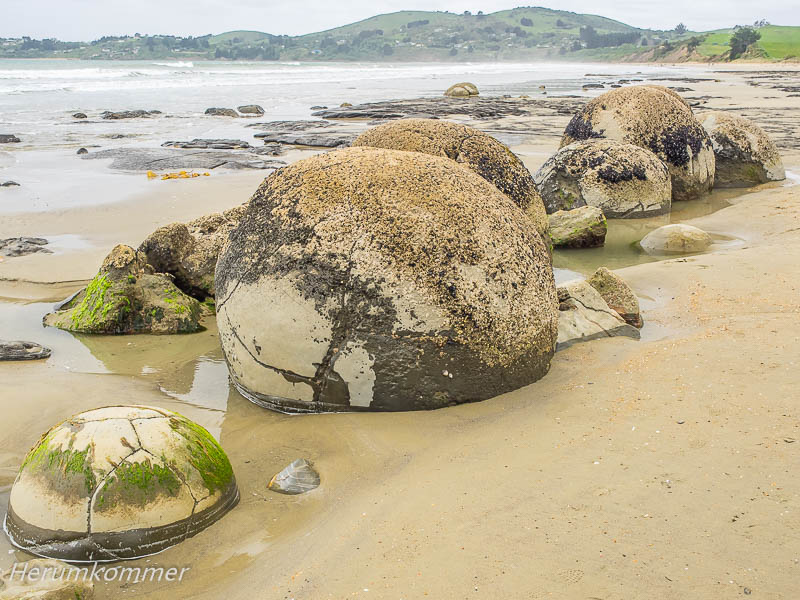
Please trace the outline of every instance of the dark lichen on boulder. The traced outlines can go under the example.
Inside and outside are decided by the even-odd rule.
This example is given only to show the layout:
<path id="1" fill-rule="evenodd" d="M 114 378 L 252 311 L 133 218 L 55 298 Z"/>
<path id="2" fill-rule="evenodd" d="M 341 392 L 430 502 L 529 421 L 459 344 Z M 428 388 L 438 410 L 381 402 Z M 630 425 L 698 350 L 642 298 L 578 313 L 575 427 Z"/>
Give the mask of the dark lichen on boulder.
<path id="1" fill-rule="evenodd" d="M 143 254 L 127 246 L 118 244 L 106 258 L 98 273 L 88 286 L 56 311 L 45 316 L 44 321 L 45 325 L 81 333 L 125 334 L 130 333 L 188 333 L 200 330 L 201 306 L 197 300 L 186 295 L 177 288 L 168 274 L 154 273 Z"/>

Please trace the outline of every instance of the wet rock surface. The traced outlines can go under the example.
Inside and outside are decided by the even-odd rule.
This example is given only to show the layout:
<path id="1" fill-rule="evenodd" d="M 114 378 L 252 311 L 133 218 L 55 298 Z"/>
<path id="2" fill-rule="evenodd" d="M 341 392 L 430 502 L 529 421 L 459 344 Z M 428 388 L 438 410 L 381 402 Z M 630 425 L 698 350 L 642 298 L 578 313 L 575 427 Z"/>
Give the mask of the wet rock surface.
<path id="1" fill-rule="evenodd" d="M 162 114 L 161 111 L 155 110 L 129 110 L 127 111 L 120 111 L 116 112 L 110 111 L 105 111 L 100 114 L 100 118 L 107 120 L 118 120 L 136 118 L 146 118 L 156 116 Z"/>
<path id="2" fill-rule="evenodd" d="M 306 493 L 316 488 L 320 485 L 320 476 L 313 468 L 310 462 L 305 459 L 297 459 L 291 463 L 272 478 L 268 484 L 268 489 L 280 493 L 290 495 L 297 495 Z"/>
<path id="3" fill-rule="evenodd" d="M 0 187 L 18 187 L 21 185 L 20 184 L 14 181 L 9 180 L 4 182 L 0 183 Z"/>
<path id="4" fill-rule="evenodd" d="M 15 143 L 19 143 L 22 141 L 18 137 L 12 134 L 0 134 L 0 144 Z"/>
<path id="5" fill-rule="evenodd" d="M 612 140 L 593 139 L 588 141 L 576 142 L 563 147 L 553 156 L 544 163 L 534 176 L 535 181 L 542 196 L 546 210 L 550 213 L 560 210 L 570 210 L 587 205 L 601 209 L 607 218 L 644 218 L 668 213 L 671 208 L 672 186 L 668 168 L 655 154 L 641 147 Z"/>
<path id="6" fill-rule="evenodd" d="M 630 287 L 620 276 L 604 267 L 599 267 L 587 281 L 601 296 L 612 310 L 616 311 L 626 322 L 638 328 L 643 327 L 643 321 L 641 316 L 638 298 Z"/>
<path id="7" fill-rule="evenodd" d="M 640 339 L 639 329 L 626 323 L 617 312 L 610 308 L 598 291 L 586 281 L 572 281 L 558 287 L 559 314 L 558 329 L 557 352 L 576 343 L 580 343 L 608 337 L 622 336 Z"/>
<path id="8" fill-rule="evenodd" d="M 241 140 L 225 139 L 196 139 L 189 141 L 168 141 L 163 143 L 161 147 L 170 147 L 186 149 L 224 149 L 228 150 L 237 149 L 248 149 L 251 147 L 249 143 Z"/>
<path id="9" fill-rule="evenodd" d="M 201 300 L 209 296 L 215 296 L 214 276 L 218 256 L 231 230 L 237 226 L 246 209 L 243 205 L 221 213 L 205 216 L 186 223 L 175 223 L 159 228 L 144 240 L 139 248 L 155 271 L 172 275 L 177 286 L 184 292 Z"/>
<path id="10" fill-rule="evenodd" d="M 0 576 L 0 600 L 95 600 L 94 583 L 89 577 L 82 577 L 79 573 L 73 575 L 79 567 L 56 560 L 50 559 L 33 559 L 20 563 L 15 563 L 15 568 L 11 568 Z"/>
<path id="11" fill-rule="evenodd" d="M 554 247 L 571 248 L 592 248 L 604 245 L 607 229 L 607 222 L 601 210 L 592 206 L 584 206 L 568 211 L 557 211 L 549 216 L 549 223 L 550 237 Z"/>
<path id="12" fill-rule="evenodd" d="M 601 95 L 587 103 L 572 119 L 566 127 L 561 144 L 562 148 L 576 141 L 604 138 L 635 145 L 649 150 L 665 162 L 670 172 L 673 200 L 683 200 L 695 198 L 710 191 L 714 182 L 714 153 L 708 135 L 685 103 L 674 95 L 652 86 L 633 86 L 614 90 Z"/>
<path id="13" fill-rule="evenodd" d="M 239 495 L 231 464 L 216 440 L 201 426 L 176 413 L 160 408 L 141 406 L 110 406 L 78 414 L 50 429 L 26 456 L 10 494 L 6 526 L 10 539 L 15 546 L 37 555 L 69 561 L 113 561 L 150 555 L 172 546 L 208 527 L 238 503 Z"/>
<path id="14" fill-rule="evenodd" d="M 43 253 L 50 254 L 53 252 L 44 246 L 49 243 L 47 239 L 35 237 L 17 237 L 15 238 L 0 239 L 0 255 L 10 257 L 18 257 L 36 253 Z"/>
<path id="15" fill-rule="evenodd" d="M 86 114 L 81 112 L 77 112 L 73 114 L 72 117 L 76 119 L 86 119 L 88 118 Z"/>
<path id="16" fill-rule="evenodd" d="M 264 108 L 259 105 L 251 104 L 247 105 L 239 106 L 237 109 L 239 113 L 247 115 L 261 116 L 265 114 Z"/>
<path id="17" fill-rule="evenodd" d="M 204 114 L 212 116 L 238 117 L 240 116 L 236 110 L 229 108 L 225 108 L 213 107 L 205 110 Z"/>
<path id="18" fill-rule="evenodd" d="M 677 254 L 699 252 L 703 252 L 711 245 L 713 240 L 708 233 L 696 227 L 685 224 L 671 224 L 656 229 L 647 234 L 640 242 L 641 247 L 650 254 Z"/>
<path id="19" fill-rule="evenodd" d="M 785 180 L 785 170 L 777 147 L 764 130 L 752 121 L 741 116 L 725 111 L 714 111 L 702 114 L 700 118 L 702 125 L 710 135 L 716 159 L 716 174 L 715 185 L 722 187 L 745 187 L 773 181 Z"/>
<path id="20" fill-rule="evenodd" d="M 529 218 L 493 185 L 454 161 L 419 153 L 360 147 L 330 152 L 294 163 L 267 178 L 248 204 L 246 213 L 219 257 L 216 272 L 216 305 L 220 338 L 233 382 L 248 399 L 262 406 L 288 412 L 429 409 L 488 398 L 535 381 L 547 372 L 556 337 L 556 299 L 549 253 Z"/>
<path id="21" fill-rule="evenodd" d="M 195 169 L 212 170 L 217 168 L 238 169 L 273 169 L 284 165 L 283 161 L 264 159 L 257 151 L 229 152 L 206 150 L 187 151 L 183 149 L 174 148 L 119 148 L 93 152 L 83 156 L 83 160 L 102 159 L 113 159 L 109 168 L 136 171 L 179 169 Z"/>
<path id="22" fill-rule="evenodd" d="M 10 341 L 0 340 L 0 361 L 11 361 L 34 360 L 44 359 L 49 357 L 51 353 L 50 349 L 34 342 L 22 341 Z"/>
<path id="23" fill-rule="evenodd" d="M 493 184 L 529 215 L 540 234 L 547 235 L 548 222 L 543 203 L 532 176 L 519 158 L 506 146 L 491 136 L 469 126 L 442 120 L 420 119 L 403 119 L 382 124 L 363 133 L 353 142 L 353 146 L 364 146 L 397 150 L 420 152 L 451 159 L 465 166 Z"/>
<path id="24" fill-rule="evenodd" d="M 154 273 L 144 254 L 124 245 L 117 245 L 106 258 L 98 273 L 88 286 L 54 312 L 44 316 L 45 325 L 82 333 L 122 334 L 139 333 L 169 334 L 194 332 L 201 329 L 199 322 L 202 312 L 200 304 L 197 300 L 186 295 L 174 285 L 171 275 Z"/>
<path id="25" fill-rule="evenodd" d="M 255 138 L 261 139 L 266 143 L 277 143 L 291 145 L 313 147 L 340 148 L 349 146 L 357 136 L 353 134 L 327 133 L 292 133 L 270 132 L 261 132 L 254 135 Z"/>

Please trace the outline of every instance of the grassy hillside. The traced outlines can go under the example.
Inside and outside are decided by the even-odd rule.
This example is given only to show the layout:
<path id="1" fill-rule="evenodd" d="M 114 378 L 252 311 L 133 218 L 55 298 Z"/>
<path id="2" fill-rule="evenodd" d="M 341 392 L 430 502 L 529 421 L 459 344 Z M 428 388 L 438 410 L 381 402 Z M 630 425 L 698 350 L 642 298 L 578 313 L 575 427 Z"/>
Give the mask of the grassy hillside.
<path id="1" fill-rule="evenodd" d="M 341 27 L 302 36 L 281 36 L 255 31 L 242 30 L 198 37 L 156 36 L 109 36 L 90 42 L 63 42 L 56 40 L 0 39 L 0 57 L 32 58 L 53 57 L 94 59 L 256 60 L 375 61 L 521 61 L 540 60 L 605 61 L 648 61 L 727 60 L 732 29 L 701 33 L 642 29 L 600 16 L 533 7 L 522 7 L 489 14 L 454 13 L 437 11 L 402 11 L 380 15 Z M 761 39 L 741 57 L 745 60 L 793 60 L 800 57 L 800 27 L 767 26 L 760 27 Z"/>

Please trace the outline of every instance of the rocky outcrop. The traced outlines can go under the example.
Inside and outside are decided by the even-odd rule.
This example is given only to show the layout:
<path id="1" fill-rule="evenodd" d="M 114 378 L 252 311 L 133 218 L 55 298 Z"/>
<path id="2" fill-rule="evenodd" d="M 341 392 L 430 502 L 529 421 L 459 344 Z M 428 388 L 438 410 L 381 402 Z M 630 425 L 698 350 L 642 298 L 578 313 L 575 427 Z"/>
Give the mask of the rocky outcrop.
<path id="1" fill-rule="evenodd" d="M 492 184 L 452 160 L 419 153 L 360 147 L 326 153 L 294 163 L 268 177 L 250 200 L 246 212 L 219 257 L 216 272 L 217 323 L 232 381 L 245 397 L 262 406 L 288 412 L 430 409 L 484 399 L 531 383 L 546 374 L 555 343 L 557 305 L 549 253 L 529 218 Z"/>
<path id="2" fill-rule="evenodd" d="M 247 141 L 229 139 L 194 139 L 190 141 L 167 141 L 160 145 L 163 147 L 172 147 L 186 149 L 212 149 L 223 150 L 248 149 L 252 147 Z"/>
<path id="3" fill-rule="evenodd" d="M 155 110 L 130 110 L 128 111 L 121 111 L 117 112 L 109 111 L 105 111 L 100 114 L 100 118 L 107 120 L 118 120 L 136 118 L 145 118 L 155 116 L 162 114 L 161 111 Z"/>
<path id="4" fill-rule="evenodd" d="M 613 140 L 594 139 L 565 145 L 537 171 L 534 178 L 548 214 L 559 210 L 571 210 L 584 206 L 592 206 L 600 209 L 607 218 L 643 218 L 669 213 L 671 208 L 672 187 L 669 171 L 664 163 L 653 153 L 636 145 L 618 142 Z"/>
<path id="5" fill-rule="evenodd" d="M 603 138 L 611 139 L 648 149 L 667 164 L 672 182 L 672 200 L 683 200 L 695 198 L 710 191 L 714 182 L 715 159 L 710 138 L 685 103 L 675 98 L 673 94 L 648 86 L 633 86 L 613 90 L 601 95 L 587 103 L 572 119 L 565 130 L 561 144 L 562 148 L 576 141 Z"/>
<path id="6" fill-rule="evenodd" d="M 266 143 L 277 143 L 291 145 L 311 147 L 334 148 L 346 147 L 350 145 L 357 136 L 354 134 L 330 133 L 291 133 L 269 132 L 262 132 L 254 135 L 255 138 L 261 139 Z"/>
<path id="7" fill-rule="evenodd" d="M 25 457 L 10 493 L 5 527 L 12 544 L 30 553 L 73 562 L 116 561 L 152 555 L 198 533 L 225 515 L 240 499 L 231 463 L 217 441 L 202 427 L 179 414 L 157 407 L 116 405 L 87 411 L 73 416 L 47 431 Z"/>
<path id="8" fill-rule="evenodd" d="M 148 263 L 158 272 L 167 273 L 173 276 L 176 284 L 185 293 L 200 299 L 215 295 L 214 277 L 218 256 L 232 229 L 237 226 L 245 210 L 244 205 L 221 213 L 202 217 L 185 224 L 175 223 L 156 229 L 138 248 L 145 256 Z"/>
<path id="9" fill-rule="evenodd" d="M 127 246 L 117 245 L 105 259 L 98 274 L 87 287 L 56 311 L 45 316 L 44 324 L 75 332 L 113 334 L 146 333 L 164 334 L 188 333 L 200 330 L 201 306 L 197 300 L 186 295 L 177 288 L 169 275 L 154 272 L 146 262 L 145 255 Z"/>
<path id="10" fill-rule="evenodd" d="M 12 134 L 0 134 L 0 144 L 15 143 L 19 143 L 22 141 L 18 137 Z"/>
<path id="11" fill-rule="evenodd" d="M 49 357 L 51 353 L 50 349 L 34 342 L 20 341 L 8 341 L 0 340 L 0 361 L 10 361 L 33 360 L 44 359 Z"/>
<path id="12" fill-rule="evenodd" d="M 213 116 L 240 117 L 239 113 L 235 110 L 230 108 L 225 108 L 214 107 L 206 109 L 204 114 Z"/>
<path id="13" fill-rule="evenodd" d="M 94 583 L 88 573 L 84 578 L 80 567 L 71 565 L 57 560 L 37 558 L 23 562 L 18 562 L 13 565 L 0 576 L 0 600 L 95 600 Z"/>
<path id="14" fill-rule="evenodd" d="M 237 109 L 239 113 L 247 115 L 261 116 L 265 114 L 264 109 L 260 105 L 253 104 L 240 106 Z"/>
<path id="15" fill-rule="evenodd" d="M 589 248 L 603 246 L 607 231 L 607 222 L 601 210 L 592 206 L 583 206 L 569 211 L 557 211 L 549 216 L 549 234 L 554 247 L 571 248 Z"/>
<path id="16" fill-rule="evenodd" d="M 286 164 L 282 161 L 263 158 L 258 149 L 243 151 L 229 151 L 197 150 L 191 151 L 175 148 L 144 148 L 129 147 L 103 150 L 82 156 L 83 160 L 102 159 L 111 159 L 110 168 L 135 171 L 157 171 L 187 169 L 210 170 L 219 168 L 226 169 L 274 169 Z"/>
<path id="17" fill-rule="evenodd" d="M 467 82 L 463 82 L 461 83 L 457 83 L 453 85 L 445 91 L 444 95 L 450 97 L 455 97 L 459 98 L 477 96 L 479 95 L 479 90 L 474 84 Z"/>
<path id="18" fill-rule="evenodd" d="M 624 336 L 636 339 L 640 338 L 639 330 L 625 322 L 618 313 L 610 308 L 598 291 L 586 281 L 572 281 L 560 286 L 557 290 L 559 305 L 557 350 L 562 350 L 574 344 L 607 337 Z"/>
<path id="19" fill-rule="evenodd" d="M 444 120 L 420 119 L 403 119 L 383 124 L 368 130 L 354 141 L 352 145 L 418 152 L 449 158 L 462 164 L 493 184 L 528 214 L 541 234 L 546 236 L 548 223 L 542 200 L 530 173 L 519 158 L 506 146 L 491 136 L 474 128 Z"/>
<path id="20" fill-rule="evenodd" d="M 611 309 L 615 311 L 629 324 L 640 329 L 643 325 L 643 321 L 641 316 L 638 298 L 627 283 L 615 273 L 604 267 L 599 267 L 587 281 L 601 296 Z"/>
<path id="21" fill-rule="evenodd" d="M 53 252 L 44 246 L 48 245 L 48 240 L 44 238 L 26 237 L 19 237 L 15 238 L 0 239 L 0 255 L 10 257 L 17 257 L 35 253 L 43 253 L 50 254 Z"/>
<path id="22" fill-rule="evenodd" d="M 727 112 L 715 111 L 702 114 L 701 122 L 711 139 L 716 159 L 716 174 L 715 185 L 722 187 L 745 187 L 773 181 L 785 180 L 785 172 L 781 157 L 776 146 L 763 129 L 749 119 Z"/>
<path id="23" fill-rule="evenodd" d="M 708 233 L 694 226 L 683 224 L 673 224 L 660 227 L 647 234 L 640 242 L 641 247 L 650 254 L 673 254 L 703 252 L 711 245 L 713 240 Z"/>

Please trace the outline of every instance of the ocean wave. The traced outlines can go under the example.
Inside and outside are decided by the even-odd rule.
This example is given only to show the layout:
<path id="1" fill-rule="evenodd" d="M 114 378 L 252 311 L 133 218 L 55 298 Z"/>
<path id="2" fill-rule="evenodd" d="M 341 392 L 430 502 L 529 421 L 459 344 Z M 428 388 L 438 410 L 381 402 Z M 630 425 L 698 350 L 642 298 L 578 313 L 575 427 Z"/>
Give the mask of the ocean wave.
<path id="1" fill-rule="evenodd" d="M 173 62 L 154 62 L 151 64 L 159 66 L 181 68 L 194 68 L 194 63 L 190 61 L 175 61 Z"/>

